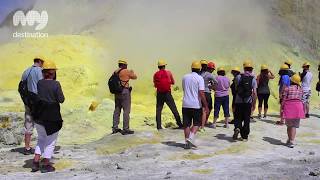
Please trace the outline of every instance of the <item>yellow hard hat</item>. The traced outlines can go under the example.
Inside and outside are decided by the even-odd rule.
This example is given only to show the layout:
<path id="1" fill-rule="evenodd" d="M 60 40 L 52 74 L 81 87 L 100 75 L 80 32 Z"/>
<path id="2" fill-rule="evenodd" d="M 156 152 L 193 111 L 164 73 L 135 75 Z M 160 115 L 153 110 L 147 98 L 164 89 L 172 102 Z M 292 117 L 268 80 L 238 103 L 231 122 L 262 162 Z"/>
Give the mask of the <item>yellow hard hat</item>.
<path id="1" fill-rule="evenodd" d="M 194 69 L 199 69 L 200 71 L 201 67 L 201 63 L 199 61 L 195 61 L 193 62 L 192 63 L 191 68 Z"/>
<path id="2" fill-rule="evenodd" d="M 253 65 L 251 60 L 246 60 L 245 62 L 244 60 L 243 67 L 246 68 L 253 68 Z"/>
<path id="3" fill-rule="evenodd" d="M 128 64 L 126 60 L 121 59 L 121 60 L 118 61 L 118 64 L 123 64 L 127 65 Z"/>
<path id="4" fill-rule="evenodd" d="M 280 68 L 280 70 L 289 70 L 289 66 L 286 64 L 282 64 Z"/>
<path id="5" fill-rule="evenodd" d="M 207 65 L 208 63 L 208 61 L 206 60 L 202 60 L 200 61 L 201 65 Z"/>
<path id="6" fill-rule="evenodd" d="M 46 60 L 43 65 L 43 69 L 46 70 L 57 70 L 57 68 L 54 62 L 49 60 Z"/>
<path id="7" fill-rule="evenodd" d="M 267 70 L 268 68 L 268 66 L 264 64 L 262 65 L 261 66 L 261 70 Z"/>
<path id="8" fill-rule="evenodd" d="M 287 59 L 285 62 L 285 64 L 287 64 L 291 66 L 293 63 L 293 62 L 291 59 Z"/>
<path id="9" fill-rule="evenodd" d="M 240 67 L 234 67 L 233 66 L 232 71 L 240 72 Z"/>
<path id="10" fill-rule="evenodd" d="M 299 85 L 300 85 L 301 81 L 301 79 L 300 75 L 296 74 L 295 74 L 291 77 L 291 81 Z"/>
<path id="11" fill-rule="evenodd" d="M 225 71 L 224 67 L 219 67 L 217 70 L 217 72 L 221 71 Z"/>
<path id="12" fill-rule="evenodd" d="M 33 59 L 35 60 L 38 59 L 44 62 L 45 60 L 45 58 L 41 56 L 37 56 Z"/>
<path id="13" fill-rule="evenodd" d="M 168 64 L 164 61 L 166 60 L 159 60 L 158 62 L 158 66 L 164 66 Z"/>
<path id="14" fill-rule="evenodd" d="M 304 67 L 312 65 L 308 62 L 303 62 L 305 63 L 301 66 Z"/>

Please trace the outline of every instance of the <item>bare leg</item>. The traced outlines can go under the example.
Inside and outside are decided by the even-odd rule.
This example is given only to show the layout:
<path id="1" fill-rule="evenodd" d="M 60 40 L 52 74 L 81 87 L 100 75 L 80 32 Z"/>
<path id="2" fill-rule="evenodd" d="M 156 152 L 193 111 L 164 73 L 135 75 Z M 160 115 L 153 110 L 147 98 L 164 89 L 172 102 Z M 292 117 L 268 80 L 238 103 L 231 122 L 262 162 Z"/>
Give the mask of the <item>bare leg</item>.
<path id="1" fill-rule="evenodd" d="M 188 139 L 190 134 L 190 127 L 188 127 L 184 129 L 185 139 Z"/>
<path id="2" fill-rule="evenodd" d="M 30 134 L 25 134 L 25 147 L 26 149 L 30 149 L 31 136 L 33 135 Z"/>
<path id="3" fill-rule="evenodd" d="M 207 120 L 207 116 L 205 112 L 204 108 L 202 108 L 202 121 L 201 128 L 204 128 L 205 125 Z"/>
<path id="4" fill-rule="evenodd" d="M 41 155 L 37 154 L 35 154 L 33 162 L 34 161 L 35 162 L 39 162 L 41 157 Z"/>
<path id="5" fill-rule="evenodd" d="M 229 117 L 225 117 L 225 128 L 229 128 Z"/>
<path id="6" fill-rule="evenodd" d="M 214 117 L 213 126 L 214 129 L 216 126 L 216 124 L 218 117 Z"/>
<path id="7" fill-rule="evenodd" d="M 258 107 L 258 112 L 261 117 L 262 110 L 262 107 Z"/>
<path id="8" fill-rule="evenodd" d="M 264 117 L 266 117 L 267 116 L 268 108 L 264 108 Z"/>

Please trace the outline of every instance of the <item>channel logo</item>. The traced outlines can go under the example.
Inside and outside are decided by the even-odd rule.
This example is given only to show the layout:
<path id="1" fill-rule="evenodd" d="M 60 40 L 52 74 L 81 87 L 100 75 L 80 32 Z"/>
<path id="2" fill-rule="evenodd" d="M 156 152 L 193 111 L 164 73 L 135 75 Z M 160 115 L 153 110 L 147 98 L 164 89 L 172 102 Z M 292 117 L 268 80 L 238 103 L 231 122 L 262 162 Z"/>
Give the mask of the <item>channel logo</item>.
<path id="1" fill-rule="evenodd" d="M 34 29 L 37 31 L 43 30 L 47 25 L 48 23 L 48 15 L 47 11 L 42 11 L 40 14 L 39 12 L 35 10 L 31 10 L 29 11 L 25 14 L 23 11 L 19 10 L 15 12 L 13 16 L 13 25 L 17 27 L 18 26 L 21 24 L 21 26 L 34 26 Z M 36 33 L 24 32 L 17 32 L 13 33 L 13 35 L 14 38 L 31 38 L 48 37 L 48 33 L 34 32 Z"/>

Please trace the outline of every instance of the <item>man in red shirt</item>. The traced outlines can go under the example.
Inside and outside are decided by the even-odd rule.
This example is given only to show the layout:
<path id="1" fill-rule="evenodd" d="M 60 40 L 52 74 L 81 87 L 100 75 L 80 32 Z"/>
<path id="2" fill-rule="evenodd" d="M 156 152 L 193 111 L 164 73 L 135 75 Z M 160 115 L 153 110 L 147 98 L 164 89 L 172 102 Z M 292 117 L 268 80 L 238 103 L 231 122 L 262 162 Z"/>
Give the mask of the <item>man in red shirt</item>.
<path id="1" fill-rule="evenodd" d="M 165 70 L 166 62 L 163 60 L 159 60 L 158 65 L 159 71 L 156 72 L 153 77 L 154 87 L 157 88 L 157 95 L 156 112 L 156 116 L 157 128 L 158 130 L 162 129 L 161 122 L 161 114 L 164 104 L 165 103 L 166 103 L 172 112 L 176 120 L 176 122 L 179 128 L 183 128 L 182 122 L 174 100 L 171 94 L 171 85 L 174 85 L 175 82 L 171 72 L 167 70 Z"/>

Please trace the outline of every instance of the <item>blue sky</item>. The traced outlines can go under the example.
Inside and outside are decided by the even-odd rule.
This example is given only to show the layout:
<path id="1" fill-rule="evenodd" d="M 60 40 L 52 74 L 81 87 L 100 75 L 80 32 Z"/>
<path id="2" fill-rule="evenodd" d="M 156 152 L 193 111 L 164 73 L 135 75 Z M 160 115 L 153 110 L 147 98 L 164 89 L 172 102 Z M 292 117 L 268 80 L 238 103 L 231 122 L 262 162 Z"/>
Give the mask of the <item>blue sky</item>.
<path id="1" fill-rule="evenodd" d="M 14 11 L 18 9 L 27 9 L 31 7 L 34 4 L 35 0 L 1 0 L 0 3 L 0 26 L 6 18 L 8 14 L 9 14 Z"/>

